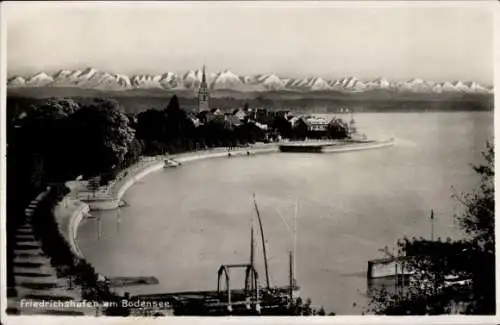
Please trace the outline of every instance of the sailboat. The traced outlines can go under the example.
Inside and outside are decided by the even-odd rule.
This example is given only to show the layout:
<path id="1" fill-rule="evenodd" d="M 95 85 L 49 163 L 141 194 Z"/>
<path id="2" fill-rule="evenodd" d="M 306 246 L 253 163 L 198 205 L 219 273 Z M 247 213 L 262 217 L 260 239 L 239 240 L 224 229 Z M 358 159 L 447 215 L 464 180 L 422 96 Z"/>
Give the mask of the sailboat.
<path id="1" fill-rule="evenodd" d="M 142 300 L 164 300 L 170 303 L 176 315 L 190 315 L 194 316 L 211 315 L 290 315 L 296 302 L 299 288 L 296 283 L 294 276 L 293 250 L 289 251 L 289 284 L 282 286 L 271 286 L 265 238 L 261 216 L 254 194 L 253 201 L 261 237 L 265 271 L 265 285 L 261 286 L 259 282 L 259 275 L 255 267 L 255 249 L 253 217 L 250 229 L 250 259 L 249 263 L 225 264 L 220 265 L 217 274 L 217 291 L 192 291 L 143 295 L 136 296 Z M 244 288 L 237 288 L 231 278 L 233 269 L 245 270 Z"/>
<path id="2" fill-rule="evenodd" d="M 297 208 L 297 203 L 296 205 L 294 222 L 295 221 L 294 241 L 293 249 L 289 250 L 289 282 L 287 286 L 275 287 L 271 287 L 269 279 L 269 271 L 266 247 L 265 243 L 266 243 L 264 234 L 263 229 L 261 215 L 256 201 L 255 194 L 253 194 L 254 206 L 259 224 L 261 236 L 265 270 L 266 280 L 266 290 L 269 293 L 274 295 L 277 294 L 281 296 L 286 294 L 291 304 L 299 295 L 300 288 L 297 284 L 297 282 L 294 276 L 295 272 L 294 254 L 295 250 L 296 240 L 296 224 Z M 253 224 L 252 222 L 252 246 L 253 248 Z M 253 264 L 253 249 L 252 248 L 251 261 Z"/>

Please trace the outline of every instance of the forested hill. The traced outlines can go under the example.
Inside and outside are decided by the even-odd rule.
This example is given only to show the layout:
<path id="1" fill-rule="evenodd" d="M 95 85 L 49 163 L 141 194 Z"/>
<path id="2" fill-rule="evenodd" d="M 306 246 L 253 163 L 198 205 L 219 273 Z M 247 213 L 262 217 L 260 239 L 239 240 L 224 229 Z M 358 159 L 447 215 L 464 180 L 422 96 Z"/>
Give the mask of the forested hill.
<path id="1" fill-rule="evenodd" d="M 316 92 L 312 94 L 304 94 L 293 92 L 240 93 L 232 91 L 219 91 L 211 96 L 211 106 L 225 110 L 241 107 L 246 103 L 251 107 L 263 107 L 273 110 L 280 110 L 285 109 L 295 111 L 318 113 L 338 112 L 342 108 L 347 107 L 354 112 L 407 112 L 430 111 L 493 111 L 493 94 L 431 94 L 375 92 L 356 94 L 349 94 L 337 92 Z M 121 92 L 106 92 L 93 90 L 62 88 L 32 88 L 34 89 L 8 90 L 8 110 L 16 110 L 44 98 L 55 97 L 62 97 L 71 98 L 79 103 L 84 104 L 97 97 L 114 99 L 122 105 L 126 113 L 136 113 L 151 108 L 163 109 L 175 93 L 163 91 L 140 90 Z M 192 92 L 177 93 L 182 108 L 188 110 L 195 109 L 197 105 L 197 100 Z"/>

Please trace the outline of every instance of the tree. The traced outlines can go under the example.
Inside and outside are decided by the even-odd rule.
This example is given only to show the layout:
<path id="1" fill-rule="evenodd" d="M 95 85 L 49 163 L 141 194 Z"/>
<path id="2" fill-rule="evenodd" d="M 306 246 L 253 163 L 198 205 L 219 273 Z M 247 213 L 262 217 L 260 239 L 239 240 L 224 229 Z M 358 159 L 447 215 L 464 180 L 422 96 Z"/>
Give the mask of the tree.
<path id="1" fill-rule="evenodd" d="M 136 138 L 148 141 L 159 140 L 165 138 L 166 128 L 164 121 L 164 112 L 154 109 L 150 109 L 145 111 L 138 114 L 137 118 L 136 133 Z"/>
<path id="2" fill-rule="evenodd" d="M 91 104 L 83 107 L 72 115 L 72 123 L 76 145 L 78 149 L 78 154 L 75 158 L 78 170 L 89 176 L 96 175 L 103 172 L 108 172 L 120 165 L 123 160 L 131 142 L 134 137 L 134 130 L 129 127 L 129 122 L 126 116 L 122 113 L 122 109 L 116 101 L 105 99 L 95 99 Z"/>
<path id="3" fill-rule="evenodd" d="M 461 197 L 455 196 L 465 207 L 465 211 L 462 215 L 456 216 L 460 226 L 482 250 L 490 253 L 494 253 L 495 246 L 494 225 L 494 151 L 494 145 L 488 141 L 486 147 L 486 151 L 482 153 L 486 163 L 472 167 L 481 177 L 481 184 L 478 190 L 471 193 L 466 194 Z"/>
<path id="4" fill-rule="evenodd" d="M 283 138 L 290 138 L 292 134 L 292 126 L 290 122 L 283 116 L 279 115 L 276 115 L 271 125 L 271 128 L 278 132 Z"/>
<path id="5" fill-rule="evenodd" d="M 372 298 L 370 310 L 377 314 L 405 315 L 454 313 L 477 314 L 495 314 L 495 278 L 494 195 L 494 150 L 492 144 L 488 143 L 484 156 L 486 164 L 473 167 L 481 178 L 481 184 L 478 189 L 471 193 L 460 196 L 455 196 L 464 206 L 463 214 L 455 217 L 465 234 L 465 240 L 432 241 L 421 239 L 405 239 L 397 243 L 405 256 L 405 268 L 414 272 L 412 280 L 404 292 L 399 291 L 391 293 L 384 289 L 376 291 Z M 460 282 L 450 282 L 453 278 L 464 281 Z"/>
<path id="6" fill-rule="evenodd" d="M 192 121 L 187 116 L 186 112 L 180 108 L 178 98 L 175 94 L 171 99 L 167 107 L 164 111 L 165 116 L 164 120 L 166 131 L 166 137 L 164 138 L 165 142 L 170 143 L 176 143 L 178 144 L 173 146 L 178 150 L 186 150 L 182 147 L 178 143 L 183 141 L 182 140 L 193 137 L 195 132 L 195 127 Z"/>
<path id="7" fill-rule="evenodd" d="M 144 147 L 142 142 L 136 138 L 134 138 L 128 145 L 127 153 L 125 155 L 123 162 L 123 167 L 125 168 L 139 161 L 140 154 L 141 155 L 144 151 Z"/>
<path id="8" fill-rule="evenodd" d="M 293 136 L 295 139 L 304 140 L 307 136 L 308 131 L 308 127 L 306 123 L 301 119 L 300 119 L 294 124 L 292 132 L 293 132 Z"/>
<path id="9" fill-rule="evenodd" d="M 239 142 L 243 144 L 250 143 L 254 143 L 257 141 L 263 141 L 265 137 L 265 132 L 259 127 L 255 123 L 249 122 L 250 123 L 245 123 L 239 126 L 234 129 L 234 136 Z"/>
<path id="10" fill-rule="evenodd" d="M 37 156 L 38 163 L 32 165 L 36 171 L 43 173 L 43 178 L 49 181 L 59 181 L 71 176 L 70 170 L 66 167 L 71 158 L 71 151 L 60 149 L 70 147 L 71 141 L 71 130 L 68 122 L 70 117 L 79 107 L 72 99 L 62 99 L 48 99 L 37 103 L 30 106 L 21 119 L 14 121 L 17 127 L 11 130 L 9 136 L 9 151 L 10 155 L 14 160 L 18 158 L 28 164 L 33 160 L 25 156 L 33 155 Z M 21 171 L 26 174 L 31 173 L 27 170 Z M 43 165 L 43 170 L 36 170 Z"/>
<path id="11" fill-rule="evenodd" d="M 327 127 L 327 134 L 328 138 L 333 139 L 344 139 L 348 137 L 349 135 L 349 127 L 342 119 L 338 118 L 333 118 L 330 122 Z"/>
<path id="12" fill-rule="evenodd" d="M 213 120 L 197 128 L 197 133 L 198 137 L 204 140 L 208 146 L 213 147 L 222 146 L 230 143 L 230 136 L 231 132 L 222 121 Z"/>

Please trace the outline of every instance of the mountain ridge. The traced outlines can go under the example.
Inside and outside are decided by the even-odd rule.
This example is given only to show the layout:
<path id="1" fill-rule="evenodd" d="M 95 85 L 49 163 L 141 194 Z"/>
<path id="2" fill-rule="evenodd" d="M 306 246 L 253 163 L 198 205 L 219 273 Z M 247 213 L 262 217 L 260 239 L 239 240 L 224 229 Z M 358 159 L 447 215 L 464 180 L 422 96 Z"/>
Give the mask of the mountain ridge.
<path id="1" fill-rule="evenodd" d="M 303 78 L 283 78 L 273 73 L 261 74 L 250 76 L 239 76 L 228 69 L 214 73 L 207 73 L 207 82 L 211 90 L 231 90 L 241 92 L 267 92 L 272 91 L 315 92 L 331 91 L 347 93 L 361 93 L 376 90 L 396 92 L 431 93 L 450 93 L 489 94 L 493 93 L 493 87 L 484 86 L 475 81 L 466 81 L 458 80 L 438 82 L 416 78 L 408 80 L 392 80 L 382 77 L 371 80 L 361 80 L 353 76 L 344 77 L 339 79 L 328 79 L 318 76 L 310 76 Z M 89 67 L 82 70 L 74 70 L 62 69 L 52 74 L 41 71 L 37 73 L 27 76 L 16 75 L 9 78 L 7 82 L 8 89 L 25 88 L 77 88 L 110 91 L 123 91 L 137 89 L 155 89 L 169 91 L 190 91 L 195 94 L 201 83 L 202 70 L 190 70 L 180 74 L 169 72 L 154 74 L 144 74 L 128 75 L 103 71 Z"/>

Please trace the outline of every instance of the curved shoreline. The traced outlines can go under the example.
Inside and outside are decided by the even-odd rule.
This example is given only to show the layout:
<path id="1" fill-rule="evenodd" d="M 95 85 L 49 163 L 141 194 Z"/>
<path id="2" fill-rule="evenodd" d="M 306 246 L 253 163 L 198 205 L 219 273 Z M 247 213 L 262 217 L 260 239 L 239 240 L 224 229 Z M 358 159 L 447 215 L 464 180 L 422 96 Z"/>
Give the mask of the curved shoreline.
<path id="1" fill-rule="evenodd" d="M 178 162 L 185 163 L 212 158 L 221 158 L 228 157 L 228 153 L 227 149 L 216 149 L 214 150 L 208 150 L 204 152 L 186 153 L 155 158 L 149 161 L 140 162 L 130 167 L 126 170 L 127 174 L 124 178 L 118 181 L 113 182 L 107 190 L 109 195 L 108 198 L 87 202 L 79 199 L 80 192 L 76 189 L 71 191 L 55 208 L 54 213 L 61 232 L 63 236 L 67 241 L 73 253 L 80 258 L 84 257 L 78 245 L 77 236 L 78 227 L 87 214 L 92 210 L 112 210 L 118 208 L 122 197 L 129 188 L 142 178 L 152 173 L 163 169 L 165 164 L 165 159 L 173 159 Z M 248 156 L 247 151 L 252 155 L 279 152 L 278 146 L 266 146 L 258 148 L 248 148 L 238 149 L 230 151 L 232 156 Z M 132 170 L 132 175 L 127 173 Z M 140 169 L 134 172 L 133 171 L 136 168 Z"/>
<path id="2" fill-rule="evenodd" d="M 140 162 L 128 168 L 124 171 L 123 178 L 117 181 L 112 181 L 106 192 L 107 197 L 85 203 L 77 197 L 81 194 L 76 190 L 72 190 L 56 207 L 54 212 L 63 236 L 67 240 L 70 247 L 77 256 L 83 258 L 83 255 L 78 245 L 77 238 L 77 233 L 79 225 L 85 216 L 92 210 L 112 210 L 118 208 L 122 197 L 129 188 L 142 178 L 154 172 L 164 168 L 166 159 L 172 159 L 181 163 L 187 163 L 205 159 L 216 158 L 227 158 L 230 151 L 231 157 L 236 156 L 245 156 L 259 154 L 271 153 L 280 151 L 278 144 L 270 144 L 259 147 L 241 148 L 229 151 L 225 148 L 218 148 L 210 150 L 164 156 L 160 156 L 152 159 Z M 329 153 L 365 150 L 386 147 L 394 145 L 394 139 L 383 141 L 378 141 L 367 143 L 357 143 L 349 144 L 323 152 Z"/>
<path id="3" fill-rule="evenodd" d="M 55 217 L 62 235 L 68 243 L 73 254 L 80 258 L 85 258 L 78 245 L 77 236 L 78 227 L 85 216 L 89 214 L 90 209 L 89 205 L 81 201 L 73 199 L 67 196 L 55 207 L 54 212 Z"/>

